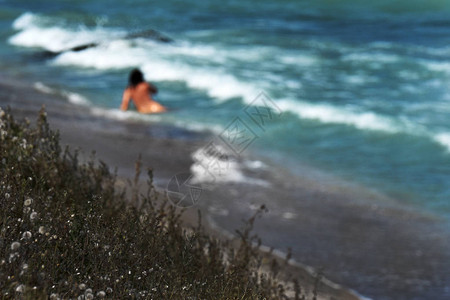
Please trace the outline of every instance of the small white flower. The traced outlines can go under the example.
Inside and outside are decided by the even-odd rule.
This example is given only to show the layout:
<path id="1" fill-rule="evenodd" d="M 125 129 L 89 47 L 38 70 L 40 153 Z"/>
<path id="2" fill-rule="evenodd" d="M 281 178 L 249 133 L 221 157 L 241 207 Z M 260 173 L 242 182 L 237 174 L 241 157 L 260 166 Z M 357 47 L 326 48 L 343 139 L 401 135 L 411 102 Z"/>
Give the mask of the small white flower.
<path id="1" fill-rule="evenodd" d="M 94 295 L 91 293 L 87 293 L 85 296 L 85 297 L 87 300 L 91 300 L 94 299 Z"/>
<path id="2" fill-rule="evenodd" d="M 37 219 L 38 215 L 37 212 L 32 212 L 30 215 L 30 220 L 34 220 Z"/>
<path id="3" fill-rule="evenodd" d="M 86 285 L 83 283 L 79 285 L 79 289 L 81 290 L 85 290 L 86 289 Z"/>
<path id="4" fill-rule="evenodd" d="M 18 286 L 17 287 L 15 291 L 19 293 L 23 293 L 25 290 L 25 286 L 22 284 Z"/>
<path id="5" fill-rule="evenodd" d="M 45 234 L 45 227 L 44 226 L 40 226 L 38 230 L 39 234 Z"/>
<path id="6" fill-rule="evenodd" d="M 110 294 L 113 292 L 112 288 L 108 287 L 107 287 L 106 291 L 109 295 Z"/>
<path id="7" fill-rule="evenodd" d="M 23 270 L 27 270 L 28 268 L 28 264 L 24 263 L 22 266 L 22 268 Z"/>
<path id="8" fill-rule="evenodd" d="M 58 295 L 59 294 L 53 293 L 52 293 L 49 297 L 50 300 L 57 300 L 59 298 Z"/>
<path id="9" fill-rule="evenodd" d="M 99 291 L 96 295 L 97 297 L 102 298 L 106 297 L 106 293 L 103 291 Z"/>
<path id="10" fill-rule="evenodd" d="M 17 257 L 19 257 L 19 254 L 16 252 L 12 253 L 11 253 L 8 260 L 9 262 L 10 263 L 11 263 L 16 260 Z"/>
<path id="11" fill-rule="evenodd" d="M 24 206 L 30 206 L 32 204 L 33 200 L 32 198 L 27 198 L 24 202 Z"/>
<path id="12" fill-rule="evenodd" d="M 10 198 L 10 194 L 9 193 L 5 193 L 5 198 L 8 199 Z"/>
<path id="13" fill-rule="evenodd" d="M 26 239 L 30 239 L 32 237 L 32 233 L 29 231 L 27 231 L 22 234 L 22 238 Z"/>
<path id="14" fill-rule="evenodd" d="M 11 245 L 11 250 L 14 251 L 18 250 L 20 248 L 21 244 L 18 242 L 13 242 Z"/>

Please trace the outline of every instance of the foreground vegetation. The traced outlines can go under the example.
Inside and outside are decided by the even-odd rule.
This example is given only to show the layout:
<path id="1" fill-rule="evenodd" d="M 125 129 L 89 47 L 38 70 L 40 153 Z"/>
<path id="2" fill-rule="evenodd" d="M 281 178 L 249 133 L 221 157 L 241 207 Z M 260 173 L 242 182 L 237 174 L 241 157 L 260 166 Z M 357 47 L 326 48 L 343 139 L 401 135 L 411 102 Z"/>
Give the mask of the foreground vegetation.
<path id="1" fill-rule="evenodd" d="M 80 163 L 77 154 L 60 148 L 58 134 L 49 129 L 45 112 L 40 113 L 36 126 L 32 126 L 27 122 L 17 123 L 9 113 L 0 110 L 0 298 L 45 299 L 71 298 L 86 299 L 102 298 L 189 299 L 280 299 L 285 297 L 283 286 L 277 283 L 275 273 L 261 272 L 261 261 L 249 235 L 253 218 L 240 233 L 241 239 L 239 247 L 230 247 L 209 236 L 202 231 L 201 227 L 189 229 L 180 226 L 180 214 L 153 189 L 151 172 L 149 172 L 148 190 L 144 196 L 136 188 L 138 177 L 130 185 L 130 192 L 118 191 L 115 177 L 103 162 Z M 295 299 L 300 296 L 298 290 Z"/>

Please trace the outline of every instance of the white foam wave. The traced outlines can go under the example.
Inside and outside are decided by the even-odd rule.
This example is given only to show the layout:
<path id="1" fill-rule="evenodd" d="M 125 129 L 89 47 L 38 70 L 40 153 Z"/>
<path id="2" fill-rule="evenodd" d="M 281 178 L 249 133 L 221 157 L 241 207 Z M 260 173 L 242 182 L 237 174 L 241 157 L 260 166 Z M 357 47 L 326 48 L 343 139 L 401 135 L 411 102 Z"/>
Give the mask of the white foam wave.
<path id="1" fill-rule="evenodd" d="M 212 143 L 204 147 L 201 147 L 192 154 L 192 158 L 194 162 L 191 166 L 190 170 L 193 175 L 192 180 L 193 183 L 200 183 L 207 187 L 212 187 L 213 184 L 226 183 L 232 182 L 252 184 L 264 186 L 270 185 L 269 183 L 263 180 L 249 177 L 244 175 L 241 165 L 223 145 Z"/>
<path id="2" fill-rule="evenodd" d="M 450 73 L 450 63 L 446 62 L 430 61 L 422 61 L 423 65 L 430 70 L 436 72 Z"/>
<path id="3" fill-rule="evenodd" d="M 185 82 L 188 87 L 206 91 L 209 96 L 217 100 L 222 101 L 233 98 L 242 98 L 246 101 L 251 101 L 258 93 L 258 89 L 251 84 L 240 80 L 234 76 L 226 73 L 224 70 L 209 68 L 196 68 L 183 64 L 178 65 L 160 61 L 160 62 L 145 64 L 142 68 L 148 78 L 155 80 L 166 80 L 181 81 Z"/>
<path id="4" fill-rule="evenodd" d="M 9 39 L 12 44 L 29 47 L 40 47 L 52 51 L 59 51 L 83 44 L 105 41 L 98 47 L 92 48 L 77 52 L 65 52 L 55 58 L 53 63 L 57 65 L 100 69 L 101 70 L 141 67 L 145 74 L 147 79 L 155 81 L 182 81 L 190 88 L 203 90 L 211 97 L 220 102 L 232 98 L 242 98 L 246 101 L 251 101 L 259 91 L 254 86 L 227 72 L 225 64 L 217 66 L 195 66 L 180 59 L 180 56 L 200 58 L 209 58 L 209 63 L 217 57 L 221 61 L 228 58 L 241 59 L 248 58 L 250 53 L 241 51 L 224 51 L 211 46 L 195 45 L 185 42 L 181 42 L 176 46 L 161 45 L 140 39 L 132 41 L 117 39 L 121 32 L 111 32 L 98 28 L 89 30 L 85 28 L 73 30 L 55 26 L 51 27 L 40 27 L 39 18 L 36 14 L 27 13 L 19 17 L 12 26 L 21 31 Z M 266 55 L 269 50 L 255 50 L 255 54 Z"/>
<path id="5" fill-rule="evenodd" d="M 172 61 L 169 57 L 163 58 L 158 53 L 160 46 L 154 45 L 154 51 L 140 47 L 135 47 L 130 41 L 118 40 L 105 45 L 79 52 L 69 52 L 59 55 L 53 62 L 58 65 L 74 66 L 104 70 L 109 69 L 117 69 L 133 67 L 140 67 L 148 80 L 155 81 L 181 81 L 191 88 L 205 91 L 211 97 L 217 100 L 222 101 L 232 98 L 243 98 L 250 101 L 258 94 L 258 90 L 252 84 L 245 82 L 226 72 L 225 67 L 196 67 L 180 61 Z"/>
<path id="6" fill-rule="evenodd" d="M 364 74 L 356 74 L 354 75 L 343 75 L 339 76 L 340 79 L 347 84 L 354 85 L 362 85 L 366 84 L 370 82 L 376 81 L 376 78 L 370 77 Z"/>
<path id="7" fill-rule="evenodd" d="M 117 40 L 98 47 L 78 52 L 65 52 L 54 59 L 53 63 L 57 65 L 66 66 L 74 66 L 88 68 L 93 68 L 101 70 L 115 69 L 119 69 L 139 66 L 146 62 L 146 54 L 142 49 L 136 48 L 132 48 L 129 41 L 121 40 Z"/>
<path id="8" fill-rule="evenodd" d="M 350 125 L 359 129 L 381 131 L 391 133 L 395 133 L 401 130 L 397 124 L 392 119 L 378 115 L 372 112 L 361 112 L 353 111 L 348 108 L 339 108 L 334 106 L 323 104 L 313 104 L 305 102 L 286 100 L 281 100 L 276 102 L 277 106 L 284 112 L 291 112 L 297 114 L 300 118 L 317 120 L 323 123 L 329 123 Z"/>
<path id="9" fill-rule="evenodd" d="M 52 62 L 57 65 L 100 69 L 101 70 L 141 67 L 148 79 L 155 81 L 183 81 L 189 88 L 203 90 L 214 99 L 221 101 L 232 98 L 243 98 L 249 101 L 259 92 L 253 85 L 245 82 L 228 73 L 224 67 L 196 67 L 181 61 L 179 56 L 206 59 L 210 62 L 218 62 L 223 64 L 226 59 L 230 58 L 242 60 L 249 57 L 248 51 L 224 51 L 208 45 L 195 45 L 185 42 L 181 42 L 176 46 L 163 46 L 143 40 L 130 41 L 113 39 L 112 41 L 106 42 L 97 47 L 78 52 L 64 52 Z M 30 47 L 40 47 L 52 51 L 59 51 L 83 44 L 111 40 L 111 37 L 120 37 L 120 32 L 109 32 L 100 28 L 88 30 L 82 29 L 73 30 L 55 26 L 49 27 L 41 27 L 39 23 L 39 16 L 31 13 L 25 13 L 14 22 L 13 27 L 21 31 L 10 38 L 9 42 L 15 45 Z M 258 49 L 253 56 L 264 55 L 270 50 Z"/>
<path id="10" fill-rule="evenodd" d="M 390 63 L 394 63 L 399 61 L 399 56 L 393 54 L 383 53 L 369 53 L 366 52 L 362 53 L 353 53 L 345 55 L 341 59 L 345 61 L 364 62 L 381 63 L 385 64 Z"/>
<path id="11" fill-rule="evenodd" d="M 111 109 L 93 106 L 87 98 L 77 93 L 72 92 L 63 90 L 61 91 L 50 87 L 41 82 L 37 82 L 33 85 L 35 89 L 43 93 L 61 96 L 67 99 L 71 103 L 77 105 L 89 107 L 89 112 L 93 115 L 121 121 L 125 120 L 154 121 L 161 121 L 161 116 L 155 115 L 144 115 L 137 112 L 129 111 L 124 112 L 118 109 Z"/>
<path id="12" fill-rule="evenodd" d="M 69 102 L 77 105 L 81 105 L 85 106 L 90 105 L 90 101 L 86 98 L 80 94 L 63 90 L 61 91 L 52 88 L 48 86 L 41 82 L 37 82 L 35 83 L 34 84 L 34 88 L 39 91 L 43 93 L 56 95 L 61 96 L 68 100 Z"/>
<path id="13" fill-rule="evenodd" d="M 232 158 L 232 156 L 223 146 L 215 144 L 210 144 L 195 151 L 192 155 L 194 162 L 191 167 L 191 171 L 193 175 L 192 182 L 197 183 L 211 183 L 211 184 L 223 182 L 243 182 L 245 178 L 241 170 L 237 161 Z"/>
<path id="14" fill-rule="evenodd" d="M 117 42 L 116 47 L 112 44 L 101 49 L 91 49 L 80 52 L 69 52 L 61 55 L 55 60 L 55 64 L 62 65 L 71 65 L 101 69 L 116 69 L 140 66 L 147 79 L 153 81 L 180 81 L 185 83 L 189 87 L 195 89 L 204 90 L 208 95 L 217 100 L 222 101 L 232 98 L 242 98 L 250 100 L 257 94 L 258 90 L 252 85 L 244 82 L 229 74 L 217 68 L 205 68 L 193 67 L 187 64 L 170 62 L 154 57 L 149 57 L 145 52 L 138 49 L 128 49 L 125 45 L 119 46 Z M 115 47 L 115 51 L 110 51 L 111 47 Z M 125 51 L 128 55 L 122 55 Z"/>
<path id="15" fill-rule="evenodd" d="M 441 134 L 437 134 L 434 136 L 434 140 L 446 148 L 447 151 L 450 152 L 450 133 L 439 133 Z"/>
<path id="16" fill-rule="evenodd" d="M 79 94 L 71 92 L 65 91 L 64 90 L 63 94 L 68 100 L 69 102 L 73 104 L 86 106 L 90 104 L 89 100 L 83 96 Z"/>
<path id="17" fill-rule="evenodd" d="M 37 47 L 56 52 L 71 48 L 77 46 L 90 43 L 106 41 L 121 34 L 119 31 L 111 31 L 101 28 L 88 29 L 83 27 L 72 29 L 61 27 L 56 25 L 50 26 L 43 26 L 41 20 L 42 18 L 35 14 L 29 13 L 25 13 L 15 20 L 13 24 L 13 28 L 20 31 L 9 39 L 9 43 L 17 46 L 30 47 Z"/>
<path id="18" fill-rule="evenodd" d="M 39 91 L 43 93 L 49 94 L 53 94 L 56 93 L 56 90 L 55 90 L 50 87 L 46 85 L 41 82 L 37 82 L 35 83 L 34 84 L 34 88 Z"/>
<path id="19" fill-rule="evenodd" d="M 84 44 L 98 42 L 105 34 L 99 31 L 95 33 L 94 32 L 86 31 L 71 32 L 57 27 L 52 28 L 30 28 L 22 31 L 13 36 L 9 40 L 10 43 L 17 46 L 32 47 L 39 47 L 47 50 L 56 52 L 60 51 Z"/>
<path id="20" fill-rule="evenodd" d="M 60 65 L 70 65 L 100 69 L 116 69 L 140 66 L 147 79 L 153 81 L 182 81 L 189 87 L 195 89 L 204 90 L 210 96 L 220 101 L 232 98 L 241 97 L 250 100 L 257 94 L 257 89 L 250 84 L 244 82 L 218 68 L 205 68 L 195 67 L 179 62 L 170 62 L 160 58 L 148 54 L 145 50 L 138 48 L 133 49 L 128 47 L 125 41 L 118 41 L 99 49 L 100 48 L 86 50 L 81 52 L 71 52 L 65 53 L 57 57 L 54 63 Z"/>
<path id="21" fill-rule="evenodd" d="M 306 54 L 298 54 L 294 55 L 283 55 L 278 57 L 278 59 L 281 63 L 286 64 L 293 64 L 298 66 L 309 67 L 317 64 L 319 61 L 317 57 L 312 55 Z"/>
<path id="22" fill-rule="evenodd" d="M 155 115 L 141 114 L 137 112 L 131 111 L 122 111 L 119 109 L 113 109 L 98 107 L 90 107 L 90 111 L 92 115 L 107 118 L 113 120 L 121 121 L 130 120 L 148 122 L 148 121 L 157 122 L 162 120 L 162 117 L 159 115 Z"/>
<path id="23" fill-rule="evenodd" d="M 450 153 L 450 133 L 446 132 L 435 134 L 428 129 L 418 124 L 412 122 L 405 118 L 400 118 L 397 120 L 371 112 L 358 111 L 349 107 L 341 108 L 324 104 L 314 104 L 286 99 L 275 102 L 281 111 L 294 113 L 299 117 L 303 119 L 308 119 L 317 120 L 325 124 L 340 124 L 352 126 L 361 130 L 365 130 L 378 131 L 390 134 L 401 133 L 416 136 L 420 136 L 431 140 L 441 145 Z"/>
<path id="24" fill-rule="evenodd" d="M 211 45 L 194 44 L 187 42 L 179 42 L 176 46 L 170 47 L 166 47 L 164 50 L 164 54 L 176 57 L 184 57 L 195 58 L 208 61 L 209 62 L 214 62 L 220 64 L 226 63 L 227 59 L 232 52 L 225 51 L 217 48 Z"/>
<path id="25" fill-rule="evenodd" d="M 38 23 L 39 19 L 38 16 L 32 13 L 28 12 L 26 12 L 20 16 L 14 21 L 12 25 L 13 29 L 18 30 L 24 29 Z"/>
<path id="26" fill-rule="evenodd" d="M 267 167 L 267 165 L 261 161 L 257 160 L 251 161 L 253 160 L 249 160 L 244 162 L 244 165 L 250 169 L 266 169 Z"/>
<path id="27" fill-rule="evenodd" d="M 173 120 L 173 123 L 177 126 L 181 128 L 185 128 L 191 131 L 200 132 L 204 132 L 208 131 L 218 135 L 224 131 L 224 127 L 218 124 L 213 124 L 203 123 L 192 120 L 184 120 L 176 119 L 178 120 Z"/>

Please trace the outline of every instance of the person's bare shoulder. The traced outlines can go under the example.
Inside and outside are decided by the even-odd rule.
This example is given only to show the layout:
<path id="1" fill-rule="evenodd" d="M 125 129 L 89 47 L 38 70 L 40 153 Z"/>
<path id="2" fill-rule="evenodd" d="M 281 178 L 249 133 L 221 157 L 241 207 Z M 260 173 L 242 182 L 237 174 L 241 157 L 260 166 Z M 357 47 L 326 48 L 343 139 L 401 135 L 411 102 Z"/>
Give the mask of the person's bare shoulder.
<path id="1" fill-rule="evenodd" d="M 146 82 L 141 82 L 137 87 L 138 90 L 144 90 L 152 94 L 156 94 L 157 92 L 157 88 L 153 84 Z"/>
<path id="2" fill-rule="evenodd" d="M 142 90 L 144 89 L 148 89 L 149 87 L 148 83 L 146 82 L 143 82 L 139 83 L 136 87 L 136 89 Z"/>

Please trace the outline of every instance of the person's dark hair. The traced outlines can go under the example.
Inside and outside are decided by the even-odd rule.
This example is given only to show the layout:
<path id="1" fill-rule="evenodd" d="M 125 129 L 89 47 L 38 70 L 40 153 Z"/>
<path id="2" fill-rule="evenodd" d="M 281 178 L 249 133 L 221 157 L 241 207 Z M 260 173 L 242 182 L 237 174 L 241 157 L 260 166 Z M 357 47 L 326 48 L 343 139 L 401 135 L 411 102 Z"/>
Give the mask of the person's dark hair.
<path id="1" fill-rule="evenodd" d="M 138 69 L 133 69 L 130 74 L 129 77 L 129 86 L 132 87 L 136 87 L 139 83 L 144 82 L 144 77 L 142 72 Z"/>

